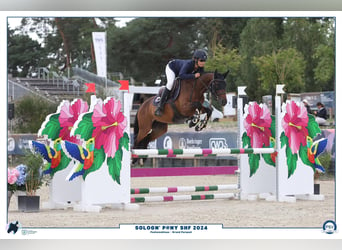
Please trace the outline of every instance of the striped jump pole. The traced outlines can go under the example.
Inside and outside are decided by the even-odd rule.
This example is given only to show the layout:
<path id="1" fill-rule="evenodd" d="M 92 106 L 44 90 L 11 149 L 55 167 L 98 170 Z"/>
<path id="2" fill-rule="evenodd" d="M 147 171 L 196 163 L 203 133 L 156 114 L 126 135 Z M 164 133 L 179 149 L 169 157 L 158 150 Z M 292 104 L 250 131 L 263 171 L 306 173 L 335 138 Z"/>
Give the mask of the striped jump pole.
<path id="1" fill-rule="evenodd" d="M 213 194 L 193 195 L 185 195 L 165 196 L 160 196 L 140 197 L 131 197 L 131 203 L 135 203 L 154 202 L 162 202 L 177 201 L 181 201 L 202 200 L 223 199 L 232 199 L 236 198 L 237 194 L 231 193 L 216 193 L 218 194 Z"/>
<path id="2" fill-rule="evenodd" d="M 187 192 L 194 192 L 209 191 L 230 190 L 237 190 L 239 185 L 235 184 L 231 184 L 229 185 L 224 185 L 204 186 L 189 186 L 169 187 L 161 187 L 141 188 L 132 188 L 131 190 L 131 194 L 138 194 L 157 193 L 166 193 Z"/>
<path id="3" fill-rule="evenodd" d="M 135 158 L 176 158 L 197 157 L 218 156 L 227 156 L 235 154 L 271 154 L 277 151 L 273 148 L 237 148 L 205 149 L 197 148 L 199 149 L 132 149 L 132 157 Z"/>

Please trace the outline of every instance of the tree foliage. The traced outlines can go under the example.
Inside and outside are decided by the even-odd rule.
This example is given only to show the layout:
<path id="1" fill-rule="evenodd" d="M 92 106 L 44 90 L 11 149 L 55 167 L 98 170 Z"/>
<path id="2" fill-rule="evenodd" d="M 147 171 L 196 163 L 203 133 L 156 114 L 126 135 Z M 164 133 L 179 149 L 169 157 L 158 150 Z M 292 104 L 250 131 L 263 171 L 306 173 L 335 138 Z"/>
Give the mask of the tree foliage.
<path id="1" fill-rule="evenodd" d="M 57 105 L 49 103 L 43 99 L 32 96 L 26 96 L 21 99 L 15 103 L 15 118 L 16 116 L 14 130 L 17 133 L 37 133 L 41 125 L 44 121 L 47 115 L 55 112 L 57 108 Z"/>
<path id="2" fill-rule="evenodd" d="M 303 56 L 293 48 L 284 50 L 274 51 L 271 54 L 253 58 L 253 64 L 255 64 L 258 70 L 259 74 L 258 79 L 261 83 L 262 92 L 267 93 L 271 92 L 275 93 L 275 88 L 276 84 L 284 84 L 287 92 L 292 93 L 296 93 L 304 91 L 304 74 L 305 62 Z"/>
<path id="3" fill-rule="evenodd" d="M 220 44 L 218 44 L 213 52 L 213 54 L 208 60 L 206 64 L 206 70 L 211 71 L 217 70 L 222 73 L 230 69 L 230 72 L 226 80 L 228 84 L 227 91 L 236 91 L 237 85 L 238 80 L 239 82 L 240 69 L 242 58 L 239 53 L 237 49 L 228 49 L 224 47 Z"/>
<path id="4" fill-rule="evenodd" d="M 126 27 L 119 29 L 115 27 L 110 28 L 108 32 L 108 67 L 113 71 L 118 71 L 131 76 L 141 82 L 152 83 L 164 72 L 165 67 L 169 60 L 173 58 L 181 58 L 186 59 L 191 58 L 193 51 L 198 47 L 196 42 L 197 38 L 197 23 L 201 20 L 194 18 L 137 18 L 129 23 Z"/>
<path id="5" fill-rule="evenodd" d="M 320 71 L 319 68 L 323 66 L 321 58 L 317 57 L 318 53 L 319 47 L 326 46 L 330 47 L 335 53 L 335 45 L 331 40 L 334 36 L 334 28 L 335 18 L 287 18 L 284 22 L 284 31 L 283 46 L 289 48 L 294 48 L 304 56 L 305 64 L 305 89 L 312 91 L 322 91 L 322 81 L 316 81 L 315 76 L 315 71 Z M 327 84 L 329 89 L 333 89 L 335 84 L 331 81 L 323 83 Z M 332 57 L 328 64 L 332 67 L 331 70 L 335 71 Z"/>
<path id="6" fill-rule="evenodd" d="M 115 19 L 110 17 L 102 18 L 76 17 L 37 18 L 22 18 L 22 26 L 14 31 L 8 30 L 8 72 L 14 72 L 18 67 L 25 71 L 30 67 L 45 66 L 51 69 L 64 71 L 68 67 L 77 66 L 95 73 L 95 62 L 92 44 L 92 32 L 103 31 L 107 32 L 107 68 L 109 73 L 120 72 L 127 78 L 132 77 L 138 82 L 152 85 L 164 72 L 166 63 L 173 58 L 189 59 L 196 48 L 203 48 L 208 51 L 209 59 L 206 66 L 206 70 L 218 69 L 224 72 L 228 67 L 230 71 L 228 79 L 228 91 L 235 91 L 237 86 L 244 85 L 248 87 L 246 91 L 251 99 L 259 101 L 263 95 L 272 95 L 276 84 L 282 82 L 287 85 L 289 91 L 321 91 L 333 90 L 335 85 L 335 18 L 323 17 L 259 17 L 233 17 L 141 17 L 133 19 L 124 27 L 119 28 L 115 24 Z M 30 32 L 35 32 L 40 39 L 38 43 L 27 36 Z"/>
<path id="7" fill-rule="evenodd" d="M 27 35 L 22 35 L 16 34 L 12 31 L 8 30 L 8 71 L 14 76 L 20 76 L 25 77 L 29 72 L 33 68 L 40 66 L 40 60 L 44 55 L 42 49 L 40 45 L 37 41 L 33 40 Z"/>

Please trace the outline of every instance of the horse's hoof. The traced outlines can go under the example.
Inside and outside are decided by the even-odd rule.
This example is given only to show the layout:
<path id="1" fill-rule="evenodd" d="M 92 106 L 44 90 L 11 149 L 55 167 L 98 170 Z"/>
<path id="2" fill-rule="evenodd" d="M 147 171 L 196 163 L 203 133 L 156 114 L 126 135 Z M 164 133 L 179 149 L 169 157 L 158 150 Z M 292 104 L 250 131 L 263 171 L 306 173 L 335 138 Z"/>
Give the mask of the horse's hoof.
<path id="1" fill-rule="evenodd" d="M 195 127 L 194 126 L 198 123 L 195 123 L 191 121 L 190 123 L 189 121 L 189 128 Z"/>
<path id="2" fill-rule="evenodd" d="M 198 131 L 196 132 L 203 130 L 206 126 L 208 124 L 204 123 L 200 123 L 195 127 L 195 131 Z"/>

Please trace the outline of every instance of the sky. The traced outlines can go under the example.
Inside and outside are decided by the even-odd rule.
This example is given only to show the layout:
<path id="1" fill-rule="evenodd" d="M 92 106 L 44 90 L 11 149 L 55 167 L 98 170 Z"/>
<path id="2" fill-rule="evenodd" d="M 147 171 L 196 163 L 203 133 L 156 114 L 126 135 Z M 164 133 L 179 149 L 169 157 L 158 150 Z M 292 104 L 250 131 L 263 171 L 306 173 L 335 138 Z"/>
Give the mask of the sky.
<path id="1" fill-rule="evenodd" d="M 14 28 L 21 25 L 20 24 L 22 18 L 8 18 L 8 22 L 10 26 L 10 28 Z M 135 18 L 114 18 L 120 22 L 117 22 L 117 26 L 119 27 L 123 27 L 125 26 L 127 22 L 131 21 L 131 20 Z"/>

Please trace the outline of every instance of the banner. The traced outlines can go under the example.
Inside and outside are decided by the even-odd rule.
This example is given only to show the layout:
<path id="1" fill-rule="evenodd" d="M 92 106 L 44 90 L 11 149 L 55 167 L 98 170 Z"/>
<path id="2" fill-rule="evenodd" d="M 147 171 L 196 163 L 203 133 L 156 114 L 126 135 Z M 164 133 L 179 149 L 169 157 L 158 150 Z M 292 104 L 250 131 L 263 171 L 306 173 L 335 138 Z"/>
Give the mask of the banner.
<path id="1" fill-rule="evenodd" d="M 96 65 L 97 71 L 97 75 L 103 77 L 107 77 L 107 70 L 106 43 L 106 33 L 104 32 L 94 32 L 92 33 L 94 49 L 95 53 Z"/>

